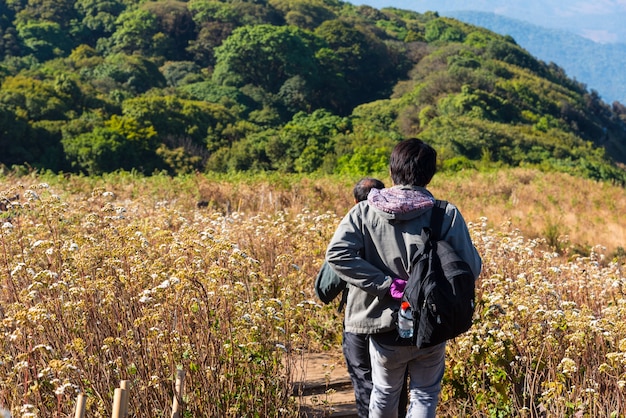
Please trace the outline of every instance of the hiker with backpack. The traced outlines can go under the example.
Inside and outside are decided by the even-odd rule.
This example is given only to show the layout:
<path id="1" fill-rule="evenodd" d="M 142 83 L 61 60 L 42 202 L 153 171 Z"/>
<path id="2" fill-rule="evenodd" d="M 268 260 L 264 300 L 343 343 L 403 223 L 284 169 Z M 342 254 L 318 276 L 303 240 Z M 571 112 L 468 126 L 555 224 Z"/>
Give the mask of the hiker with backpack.
<path id="1" fill-rule="evenodd" d="M 394 418 L 398 413 L 398 404 L 405 372 L 408 367 L 410 379 L 410 402 L 406 417 L 435 417 L 445 363 L 445 341 L 418 346 L 416 338 L 401 338 L 396 327 L 399 307 L 415 260 L 429 247 L 428 232 L 436 229 L 435 235 L 446 242 L 462 262 L 454 262 L 470 271 L 470 279 L 475 280 L 481 271 L 482 261 L 471 240 L 467 226 L 459 210 L 451 203 L 443 205 L 440 225 L 431 225 L 431 217 L 436 211 L 436 199 L 426 188 L 436 171 L 436 150 L 419 139 L 413 138 L 398 143 L 390 155 L 390 173 L 393 183 L 391 188 L 371 191 L 367 200 L 354 206 L 340 223 L 327 249 L 326 260 L 333 270 L 350 285 L 345 308 L 344 328 L 347 333 L 369 334 L 373 386 L 369 406 L 369 417 Z M 421 324 L 426 319 L 421 306 L 414 306 L 415 324 Z M 423 335 L 427 331 L 416 328 L 416 334 Z M 425 289 L 418 289 L 416 294 L 423 295 Z"/>

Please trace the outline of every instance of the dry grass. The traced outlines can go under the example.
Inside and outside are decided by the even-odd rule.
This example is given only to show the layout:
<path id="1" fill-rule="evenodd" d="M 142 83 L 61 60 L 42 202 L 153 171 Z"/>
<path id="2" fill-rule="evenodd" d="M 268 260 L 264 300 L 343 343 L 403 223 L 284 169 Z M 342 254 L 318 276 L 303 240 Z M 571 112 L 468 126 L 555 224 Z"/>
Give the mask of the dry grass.
<path id="1" fill-rule="evenodd" d="M 453 176 L 436 176 L 430 190 L 455 203 L 462 211 L 465 218 L 470 220 L 485 216 L 493 228 L 506 223 L 518 229 L 528 238 L 544 238 L 551 244 L 561 250 L 584 250 L 587 254 L 592 246 L 603 245 L 609 253 L 613 253 L 626 244 L 626 223 L 622 216 L 626 211 L 626 195 L 624 188 L 558 173 L 543 173 L 536 170 L 522 169 L 516 169 L 487 173 L 469 173 Z"/>
<path id="2" fill-rule="evenodd" d="M 70 417 L 77 392 L 86 392 L 88 416 L 110 417 L 113 390 L 122 379 L 132 381 L 132 416 L 149 418 L 169 416 L 175 368 L 184 368 L 188 377 L 184 402 L 186 416 L 297 416 L 299 407 L 290 396 L 293 365 L 306 351 L 339 350 L 341 322 L 333 305 L 320 306 L 315 300 L 312 283 L 336 224 L 350 206 L 352 179 L 265 177 L 224 179 L 201 176 L 145 178 L 120 173 L 100 179 L 79 177 L 4 177 L 0 189 L 0 196 L 9 207 L 0 216 L 0 278 L 0 409 L 9 408 L 16 417 Z M 625 222 L 620 219 L 626 200 L 624 189 L 564 176 L 519 169 L 486 174 L 472 173 L 435 177 L 432 192 L 460 206 L 486 266 L 480 279 L 479 310 L 473 330 L 451 343 L 440 412 L 447 416 L 624 416 L 626 377 L 626 329 L 623 325 L 626 286 L 620 252 Z"/>

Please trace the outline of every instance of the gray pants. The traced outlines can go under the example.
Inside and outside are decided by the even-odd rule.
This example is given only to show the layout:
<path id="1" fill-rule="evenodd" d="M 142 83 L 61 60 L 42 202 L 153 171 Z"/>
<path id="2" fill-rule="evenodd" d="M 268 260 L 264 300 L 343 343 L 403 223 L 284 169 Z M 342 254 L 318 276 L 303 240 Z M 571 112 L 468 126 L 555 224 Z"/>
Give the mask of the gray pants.
<path id="1" fill-rule="evenodd" d="M 379 344 L 374 339 L 370 339 L 370 354 L 371 358 L 373 387 L 370 399 L 369 418 L 397 418 L 398 404 L 406 370 L 408 369 L 410 381 L 409 387 L 410 399 L 407 417 L 414 418 L 431 418 L 435 416 L 445 365 L 445 342 L 430 348 L 419 349 L 414 346 L 395 346 Z"/>
<path id="2" fill-rule="evenodd" d="M 355 401 L 359 418 L 368 418 L 369 414 L 369 410 L 370 398 L 373 386 L 372 381 L 372 372 L 370 356 L 369 337 L 367 334 L 361 334 L 349 333 L 344 331 L 343 336 L 342 346 L 347 368 L 349 374 L 353 385 L 355 396 Z M 405 415 L 408 402 L 408 395 L 407 380 L 405 375 L 402 391 L 401 389 L 398 410 L 398 417 L 403 418 Z"/>

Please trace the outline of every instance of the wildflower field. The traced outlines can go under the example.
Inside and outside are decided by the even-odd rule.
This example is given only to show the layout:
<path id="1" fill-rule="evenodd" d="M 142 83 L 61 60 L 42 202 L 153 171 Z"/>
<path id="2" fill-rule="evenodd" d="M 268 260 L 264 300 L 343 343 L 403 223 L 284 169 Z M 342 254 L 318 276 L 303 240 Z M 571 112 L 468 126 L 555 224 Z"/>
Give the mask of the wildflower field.
<path id="1" fill-rule="evenodd" d="M 129 416 L 150 418 L 170 416 L 176 370 L 185 370 L 183 417 L 297 417 L 300 409 L 292 390 L 295 366 L 307 352 L 340 351 L 341 319 L 335 304 L 320 305 L 311 286 L 335 226 L 350 206 L 353 179 L 271 177 L 211 178 L 201 175 L 173 178 L 165 176 L 142 177 L 123 173 L 103 177 L 12 175 L 0 176 L 0 409 L 9 410 L 13 417 L 73 417 L 77 394 L 84 393 L 88 417 L 110 417 L 114 390 L 122 379 L 130 381 Z M 485 265 L 478 283 L 478 308 L 473 329 L 448 345 L 447 366 L 439 410 L 441 416 L 478 417 L 626 417 L 626 308 L 624 262 L 626 195 L 624 188 L 522 169 L 497 173 L 442 176 L 431 187 L 437 197 L 448 199 L 460 207 Z"/>

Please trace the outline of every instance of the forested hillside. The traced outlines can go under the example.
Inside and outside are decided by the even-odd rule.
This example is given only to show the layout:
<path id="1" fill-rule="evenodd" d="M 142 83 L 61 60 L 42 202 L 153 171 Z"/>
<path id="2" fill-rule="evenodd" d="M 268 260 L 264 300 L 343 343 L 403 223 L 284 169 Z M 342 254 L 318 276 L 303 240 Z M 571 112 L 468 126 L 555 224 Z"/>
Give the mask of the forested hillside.
<path id="1" fill-rule="evenodd" d="M 439 149 L 443 169 L 530 165 L 623 184 L 626 179 L 626 107 L 619 103 L 608 105 L 557 66 L 540 61 L 516 44 L 514 39 L 434 14 L 356 6 L 336 0 L 164 1 L 120 0 L 15 0 L 0 2 L 0 163 L 7 166 L 96 174 L 123 169 L 149 174 L 162 170 L 171 174 L 198 171 L 255 171 L 361 173 L 385 170 L 389 150 L 400 138 L 418 135 Z"/>

